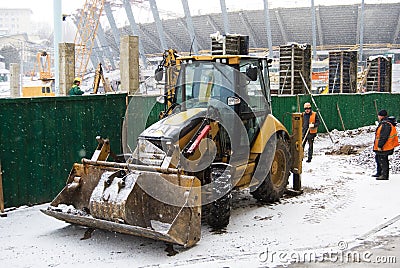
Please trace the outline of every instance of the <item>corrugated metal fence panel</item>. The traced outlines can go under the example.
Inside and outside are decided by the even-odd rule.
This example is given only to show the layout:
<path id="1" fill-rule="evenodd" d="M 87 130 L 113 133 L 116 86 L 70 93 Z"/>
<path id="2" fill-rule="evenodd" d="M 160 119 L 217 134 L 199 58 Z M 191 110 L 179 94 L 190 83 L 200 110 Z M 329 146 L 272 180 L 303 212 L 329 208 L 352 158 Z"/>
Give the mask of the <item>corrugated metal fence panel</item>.
<path id="1" fill-rule="evenodd" d="M 325 96 L 317 96 L 313 98 L 315 102 L 318 107 L 320 114 L 320 123 L 319 132 L 326 132 L 326 126 L 330 130 L 335 129 L 342 130 L 342 128 L 337 108 L 337 105 L 342 106 L 339 102 L 338 98 L 339 94 L 333 94 Z M 313 102 L 311 102 L 313 106 L 313 110 L 316 111 L 316 107 L 315 107 Z M 341 113 L 343 109 L 340 109 Z M 346 95 L 341 95 L 344 96 Z"/>
<path id="2" fill-rule="evenodd" d="M 377 118 L 377 110 L 386 109 L 390 115 L 395 116 L 400 122 L 400 94 L 380 93 L 366 93 L 362 94 L 340 94 L 318 95 L 314 95 L 313 99 L 318 107 L 324 121 L 329 131 L 334 129 L 343 130 L 338 109 L 342 117 L 345 129 L 355 129 L 362 126 L 373 125 Z M 298 95 L 296 96 L 272 96 L 272 110 L 275 117 L 282 121 L 289 131 L 291 131 L 291 122 L 289 114 L 296 111 L 299 106 L 302 113 L 304 102 L 311 102 L 315 112 L 316 108 L 310 96 L 311 95 Z M 321 121 L 319 132 L 327 132 Z"/>
<path id="3" fill-rule="evenodd" d="M 111 95 L 100 95 L 69 97 L 0 99 L 0 158 L 2 165 L 4 194 L 6 207 L 40 203 L 50 201 L 63 187 L 73 163 L 79 162 L 83 156 L 90 158 L 97 145 L 96 136 L 109 137 L 111 142 L 111 147 L 116 153 L 120 153 L 121 141 L 121 128 L 126 106 L 126 94 L 115 94 Z"/>
<path id="4" fill-rule="evenodd" d="M 272 114 L 287 127 L 290 132 L 291 130 L 291 113 L 297 112 L 298 111 L 297 104 L 297 99 L 292 96 L 288 95 L 280 95 L 278 96 L 273 96 L 271 101 L 272 105 Z"/>
<path id="5" fill-rule="evenodd" d="M 159 120 L 159 116 L 160 112 L 164 110 L 164 105 L 158 102 L 157 101 L 157 96 L 152 96 L 137 95 L 129 97 L 129 103 L 127 111 L 127 117 L 130 122 L 126 130 L 127 143 L 128 143 L 132 151 L 136 146 L 136 142 L 137 138 L 142 132 L 146 128 Z"/>
<path id="6" fill-rule="evenodd" d="M 150 115 L 146 122 L 146 127 L 150 126 L 151 125 L 159 120 L 160 112 L 163 111 L 164 111 L 164 104 L 157 102 L 156 97 L 152 96 L 147 98 L 147 103 L 146 101 L 147 109 L 151 110 L 150 111 Z"/>

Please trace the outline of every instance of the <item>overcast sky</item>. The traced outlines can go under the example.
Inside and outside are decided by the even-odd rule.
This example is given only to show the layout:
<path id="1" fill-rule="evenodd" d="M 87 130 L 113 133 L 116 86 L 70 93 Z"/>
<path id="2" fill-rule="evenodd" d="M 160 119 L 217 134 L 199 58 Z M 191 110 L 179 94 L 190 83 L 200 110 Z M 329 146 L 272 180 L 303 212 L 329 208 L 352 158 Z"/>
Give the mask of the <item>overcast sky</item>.
<path id="1" fill-rule="evenodd" d="M 0 8 L 30 8 L 33 12 L 32 18 L 36 21 L 44 21 L 50 23 L 53 21 L 53 0 L 15 0 L 11 1 L 5 0 L 0 0 Z M 214 13 L 220 12 L 220 0 L 188 0 L 192 15 L 196 15 L 213 12 Z M 182 3 L 181 0 L 157 0 L 157 5 L 162 15 L 173 17 L 183 13 Z M 228 10 L 234 11 L 240 9 L 263 9 L 263 0 L 225 0 Z M 282 7 L 306 6 L 311 4 L 311 0 L 269 0 L 269 8 Z M 71 14 L 76 10 L 83 7 L 85 0 L 62 0 L 62 12 L 65 14 Z M 315 5 L 349 4 L 361 3 L 361 0 L 348 0 L 344 1 L 332 0 L 314 0 Z M 148 8 L 148 4 L 143 4 L 142 7 L 138 6 L 133 8 L 134 15 L 139 18 L 148 17 L 152 17 L 151 12 Z M 400 2 L 400 0 L 365 0 L 365 4 L 375 3 Z M 119 2 L 122 0 L 114 0 L 114 2 Z"/>
<path id="2" fill-rule="evenodd" d="M 31 9 L 33 13 L 31 18 L 36 21 L 43 21 L 51 23 L 53 19 L 53 0 L 11 0 L 13 1 L 7 0 L 0 0 L 0 8 L 26 8 Z M 62 5 L 63 13 L 69 13 L 79 8 L 83 7 L 85 0 L 62 0 Z"/>

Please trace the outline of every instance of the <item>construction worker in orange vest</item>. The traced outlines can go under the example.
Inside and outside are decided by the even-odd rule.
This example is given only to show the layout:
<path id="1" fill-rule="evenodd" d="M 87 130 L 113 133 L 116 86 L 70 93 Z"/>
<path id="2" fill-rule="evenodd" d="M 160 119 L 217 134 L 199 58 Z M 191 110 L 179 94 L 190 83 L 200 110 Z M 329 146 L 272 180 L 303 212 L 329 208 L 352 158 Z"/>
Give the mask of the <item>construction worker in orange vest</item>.
<path id="1" fill-rule="evenodd" d="M 379 180 L 389 180 L 389 161 L 388 156 L 393 154 L 395 147 L 399 146 L 398 136 L 396 128 L 396 119 L 392 116 L 388 117 L 388 114 L 386 110 L 381 110 L 378 114 L 379 123 L 376 130 L 373 151 L 376 153 L 375 158 L 377 165 L 377 173 L 372 176 Z"/>
<path id="2" fill-rule="evenodd" d="M 314 140 L 317 134 L 318 128 L 320 121 L 318 116 L 316 112 L 312 111 L 311 104 L 308 102 L 304 103 L 303 122 L 302 135 L 303 133 L 303 149 L 308 141 L 308 157 L 306 162 L 311 162 L 311 161 L 313 154 L 313 146 Z"/>

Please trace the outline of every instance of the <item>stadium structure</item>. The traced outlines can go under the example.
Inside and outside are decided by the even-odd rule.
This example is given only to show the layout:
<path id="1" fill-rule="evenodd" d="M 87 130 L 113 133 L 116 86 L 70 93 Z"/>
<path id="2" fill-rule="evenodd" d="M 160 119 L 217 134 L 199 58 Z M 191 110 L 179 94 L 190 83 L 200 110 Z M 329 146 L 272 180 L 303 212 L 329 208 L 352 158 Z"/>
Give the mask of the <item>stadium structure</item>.
<path id="1" fill-rule="evenodd" d="M 400 2 L 398 3 L 376 4 L 365 4 L 363 17 L 361 13 L 361 4 L 322 6 L 315 6 L 315 44 L 318 51 L 341 49 L 358 49 L 360 45 L 360 35 L 362 34 L 364 50 L 367 55 L 369 49 L 383 51 L 400 48 Z M 268 51 L 268 34 L 266 24 L 270 23 L 272 45 L 275 52 L 278 46 L 292 42 L 313 44 L 312 7 L 297 7 L 295 8 L 277 8 L 269 10 L 269 22 L 267 22 L 265 10 L 244 10 L 227 13 L 230 33 L 244 34 L 249 35 L 249 43 L 250 49 L 263 50 Z M 171 19 L 161 20 L 163 32 L 164 41 L 160 40 L 160 35 L 156 22 L 150 23 L 137 24 L 138 34 L 134 33 L 130 25 L 119 29 L 120 35 L 138 35 L 142 44 L 142 53 L 148 56 L 159 55 L 166 49 L 173 48 L 181 52 L 189 52 L 192 48 L 192 35 L 195 39 L 200 52 L 210 50 L 211 44 L 210 34 L 217 32 L 225 33 L 223 17 L 221 13 L 215 13 L 191 17 L 193 32 L 189 30 L 187 19 L 183 17 Z M 109 47 L 113 51 L 118 51 L 118 45 L 111 31 L 106 36 L 106 44 L 102 44 L 102 47 Z"/>

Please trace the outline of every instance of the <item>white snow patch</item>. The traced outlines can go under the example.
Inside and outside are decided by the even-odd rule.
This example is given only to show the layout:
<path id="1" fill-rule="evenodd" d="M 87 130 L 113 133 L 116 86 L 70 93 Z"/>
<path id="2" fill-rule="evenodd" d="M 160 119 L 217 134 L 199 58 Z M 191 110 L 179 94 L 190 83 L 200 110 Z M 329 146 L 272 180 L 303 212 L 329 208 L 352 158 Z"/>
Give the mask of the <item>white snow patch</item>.
<path id="1" fill-rule="evenodd" d="M 155 220 L 151 220 L 151 225 L 153 229 L 157 232 L 164 234 L 167 234 L 171 227 L 171 224 L 169 223 L 162 222 Z"/>

